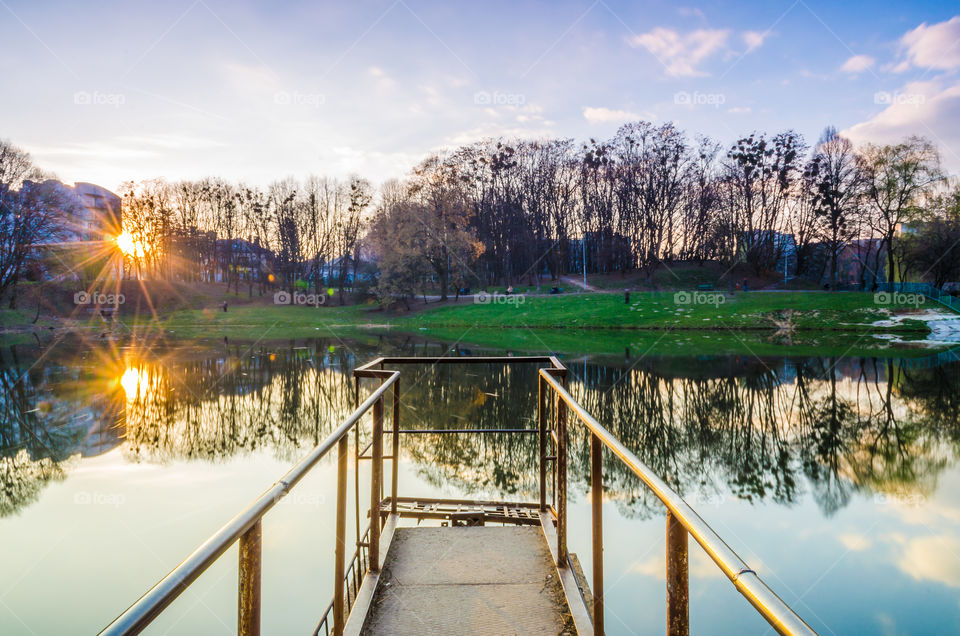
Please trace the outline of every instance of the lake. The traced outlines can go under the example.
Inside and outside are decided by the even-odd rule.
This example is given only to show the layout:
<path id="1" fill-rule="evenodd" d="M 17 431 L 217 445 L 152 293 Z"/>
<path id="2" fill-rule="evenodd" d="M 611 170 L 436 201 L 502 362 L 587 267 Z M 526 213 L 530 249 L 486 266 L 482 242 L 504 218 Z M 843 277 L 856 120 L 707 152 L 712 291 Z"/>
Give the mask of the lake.
<path id="1" fill-rule="evenodd" d="M 742 356 L 657 357 L 640 349 L 620 355 L 566 357 L 569 390 L 595 417 L 682 495 L 756 572 L 817 631 L 827 634 L 960 632 L 960 365 L 955 354 L 906 359 Z M 379 355 L 462 356 L 505 353 L 397 335 L 246 343 L 202 341 L 145 348 L 119 343 L 0 347 L 0 634 L 92 633 L 107 624 L 328 434 L 353 407 L 352 369 Z M 336 466 L 328 457 L 263 520 L 263 633 L 311 633 L 332 594 Z M 665 508 L 609 453 L 605 456 L 604 530 L 607 631 L 612 634 L 663 632 L 665 624 L 664 542 Z M 405 434 L 401 440 L 400 495 L 537 500 L 536 434 Z M 403 367 L 402 428 L 532 428 L 536 427 L 536 365 L 477 364 Z M 237 559 L 235 546 L 154 622 L 148 633 L 232 634 L 236 629 Z M 767 633 L 768 627 L 698 547 L 690 542 L 690 627 L 694 633 Z M 581 425 L 570 425 L 570 546 L 589 573 L 590 563 L 589 437 Z M 360 486 L 364 495 L 370 467 L 361 465 Z"/>

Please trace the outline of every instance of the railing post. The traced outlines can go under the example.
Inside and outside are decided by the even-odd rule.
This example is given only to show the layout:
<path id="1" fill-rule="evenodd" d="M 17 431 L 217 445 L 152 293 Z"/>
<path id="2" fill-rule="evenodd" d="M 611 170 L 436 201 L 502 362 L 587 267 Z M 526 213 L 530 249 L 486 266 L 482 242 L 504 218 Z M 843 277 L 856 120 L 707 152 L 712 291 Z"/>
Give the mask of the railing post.
<path id="1" fill-rule="evenodd" d="M 393 459 L 391 464 L 392 472 L 391 495 L 391 513 L 396 514 L 397 510 L 398 486 L 399 443 L 399 429 L 400 397 L 399 378 L 394 382 L 393 389 L 393 412 L 392 423 L 393 427 L 392 444 L 392 455 Z"/>
<path id="2" fill-rule="evenodd" d="M 546 460 L 547 438 L 548 434 L 547 427 L 547 387 L 544 378 L 538 374 L 538 417 L 539 439 L 539 508 L 541 512 L 547 510 L 546 501 Z"/>
<path id="3" fill-rule="evenodd" d="M 667 636 L 685 636 L 689 635 L 688 584 L 688 534 L 686 529 L 674 515 L 668 510 L 666 528 L 666 576 L 667 598 Z"/>
<path id="4" fill-rule="evenodd" d="M 380 500 L 382 473 L 383 406 L 383 401 L 382 397 L 373 404 L 373 429 L 371 469 L 370 525 L 368 555 L 369 553 L 369 570 L 374 573 L 379 571 L 380 507 Z"/>
<path id="5" fill-rule="evenodd" d="M 564 400 L 558 396 L 557 420 L 557 494 L 558 517 L 557 548 L 558 567 L 567 567 L 568 563 L 567 552 L 567 424 L 566 420 L 567 406 Z"/>
<path id="6" fill-rule="evenodd" d="M 355 526 L 356 547 L 359 548 L 362 541 L 362 537 L 360 527 L 360 491 L 359 484 L 361 443 L 360 445 L 359 423 L 353 427 L 354 439 L 354 494 Z M 355 408 L 358 408 L 360 403 L 360 389 L 361 379 L 358 375 L 355 379 Z"/>
<path id="7" fill-rule="evenodd" d="M 603 548 L 602 525 L 603 478 L 602 471 L 602 441 L 596 434 L 591 433 L 591 497 L 592 519 L 592 551 L 594 610 L 594 635 L 603 636 L 604 630 L 603 587 Z"/>
<path id="8" fill-rule="evenodd" d="M 338 455 L 336 523 L 335 563 L 334 572 L 334 602 L 333 606 L 334 628 L 333 632 L 335 636 L 342 636 L 345 620 L 344 574 L 346 550 L 346 494 L 348 447 L 348 438 L 345 433 L 338 443 Z"/>
<path id="9" fill-rule="evenodd" d="M 238 632 L 239 636 L 259 636 L 261 624 L 261 566 L 262 522 L 258 519 L 256 523 L 239 538 Z"/>

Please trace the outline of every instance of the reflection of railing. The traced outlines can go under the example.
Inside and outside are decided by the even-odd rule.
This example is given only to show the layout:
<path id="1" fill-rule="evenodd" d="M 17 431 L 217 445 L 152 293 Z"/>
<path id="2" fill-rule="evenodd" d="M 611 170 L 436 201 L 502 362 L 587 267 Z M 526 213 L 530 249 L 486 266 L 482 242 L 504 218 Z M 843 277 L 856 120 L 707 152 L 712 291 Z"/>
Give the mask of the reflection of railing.
<path id="1" fill-rule="evenodd" d="M 568 528 L 567 517 L 567 412 L 572 411 L 590 432 L 593 578 L 592 621 L 580 631 L 603 634 L 602 458 L 604 446 L 642 480 L 667 508 L 667 613 L 669 634 L 688 634 L 688 589 L 687 534 L 691 534 L 741 593 L 778 632 L 788 634 L 809 634 L 814 632 L 736 555 L 687 503 L 579 405 L 565 388 L 567 370 L 555 356 L 502 357 L 378 358 L 354 370 L 356 399 L 359 404 L 361 378 L 376 378 L 381 384 L 335 431 L 263 495 L 220 530 L 104 630 L 104 634 L 137 634 L 145 628 L 237 540 L 240 545 L 238 632 L 243 636 L 260 633 L 261 519 L 321 458 L 337 445 L 337 487 L 334 595 L 314 633 L 341 635 L 354 605 L 369 607 L 368 581 L 376 582 L 381 565 L 380 542 L 384 514 L 395 520 L 398 510 L 398 466 L 401 433 L 423 432 L 399 428 L 400 371 L 384 369 L 385 365 L 427 364 L 532 363 L 550 365 L 539 370 L 538 415 L 539 459 L 539 515 L 556 524 L 555 563 L 563 581 L 575 581 L 574 586 L 580 585 L 567 545 Z M 357 549 L 345 572 L 346 542 L 347 456 L 350 430 L 354 432 L 355 466 L 363 459 L 371 461 L 370 526 L 361 537 L 359 486 L 355 495 Z M 372 436 L 370 444 L 361 451 L 358 424 L 362 416 L 372 408 Z M 383 395 L 392 386 L 392 431 L 383 431 Z M 391 460 L 391 497 L 383 499 L 383 459 Z M 383 453 L 384 435 L 390 436 L 392 449 L 388 456 Z M 552 483 L 551 506 L 547 501 L 547 483 Z M 531 429 L 513 429 L 509 432 L 531 433 Z M 488 432 L 494 429 L 461 429 Z"/>

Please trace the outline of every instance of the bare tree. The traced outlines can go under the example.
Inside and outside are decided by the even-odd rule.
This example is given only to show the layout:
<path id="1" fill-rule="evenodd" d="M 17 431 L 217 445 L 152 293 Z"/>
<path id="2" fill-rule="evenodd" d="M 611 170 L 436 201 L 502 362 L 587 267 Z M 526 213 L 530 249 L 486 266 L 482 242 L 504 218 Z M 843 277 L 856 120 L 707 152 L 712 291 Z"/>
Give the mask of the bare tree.
<path id="1" fill-rule="evenodd" d="M 29 181 L 42 179 L 43 175 L 33 164 L 29 154 L 6 141 L 0 139 L 0 297 L 9 293 L 9 308 L 16 308 L 16 287 L 21 278 L 25 264 L 35 244 L 54 237 L 59 229 L 57 225 L 58 214 L 67 204 L 57 192 Z"/>
<path id="2" fill-rule="evenodd" d="M 804 176 L 812 195 L 812 205 L 820 233 L 829 251 L 831 289 L 836 290 L 838 281 L 838 261 L 841 251 L 854 236 L 857 229 L 856 221 L 861 201 L 863 178 L 852 144 L 848 139 L 840 136 L 835 128 L 829 126 L 823 133 L 805 170 Z"/>
<path id="3" fill-rule="evenodd" d="M 881 146 L 868 145 L 861 151 L 861 165 L 865 178 L 866 196 L 872 207 L 872 228 L 880 235 L 886 248 L 888 282 L 893 282 L 896 277 L 895 267 L 897 246 L 894 240 L 903 224 L 914 219 L 923 196 L 937 183 L 943 179 L 938 151 L 932 143 L 922 137 L 910 137 L 898 144 Z"/>

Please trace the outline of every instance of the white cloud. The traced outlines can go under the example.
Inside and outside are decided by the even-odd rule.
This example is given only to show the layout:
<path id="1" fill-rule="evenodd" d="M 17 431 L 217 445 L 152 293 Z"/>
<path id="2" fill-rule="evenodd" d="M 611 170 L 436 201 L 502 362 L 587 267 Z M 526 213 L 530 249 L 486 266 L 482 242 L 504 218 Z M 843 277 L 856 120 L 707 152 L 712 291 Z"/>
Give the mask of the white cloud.
<path id="1" fill-rule="evenodd" d="M 696 69 L 697 65 L 726 46 L 730 30 L 700 29 L 681 35 L 677 31 L 661 27 L 657 27 L 650 32 L 632 37 L 628 41 L 631 46 L 645 48 L 662 62 L 670 76 L 700 76 L 706 74 Z"/>
<path id="2" fill-rule="evenodd" d="M 900 141 L 907 136 L 918 135 L 926 137 L 938 145 L 942 153 L 945 167 L 954 172 L 960 172 L 960 131 L 955 124 L 960 118 L 960 83 L 945 85 L 941 80 L 908 83 L 900 90 L 876 93 L 873 97 L 874 102 L 884 107 L 882 112 L 841 132 L 855 143 L 890 143 Z"/>
<path id="3" fill-rule="evenodd" d="M 727 112 L 733 114 L 748 114 L 752 112 L 752 107 L 733 107 L 729 109 L 728 108 Z"/>
<path id="4" fill-rule="evenodd" d="M 770 31 L 747 31 L 742 33 L 741 37 L 747 46 L 747 53 L 751 52 L 763 45 L 766 38 L 770 35 Z"/>
<path id="5" fill-rule="evenodd" d="M 841 71 L 848 73 L 859 73 L 870 68 L 874 65 L 876 60 L 872 57 L 867 55 L 855 55 L 846 60 L 844 64 L 840 68 Z"/>
<path id="6" fill-rule="evenodd" d="M 369 75 L 377 80 L 377 84 L 382 88 L 389 88 L 394 86 L 395 84 L 394 80 L 381 68 L 376 66 L 370 66 L 367 70 L 368 75 Z"/>
<path id="7" fill-rule="evenodd" d="M 901 570 L 916 580 L 930 580 L 942 583 L 952 587 L 960 587 L 960 540 L 951 535 L 915 537 L 907 543 L 904 553 L 898 564 Z"/>
<path id="8" fill-rule="evenodd" d="M 646 115 L 624 110 L 605 108 L 607 107 L 583 107 L 583 117 L 591 124 L 633 121 L 643 119 L 652 119 L 653 117 L 649 114 Z"/>
<path id="9" fill-rule="evenodd" d="M 868 549 L 873 544 L 870 538 L 858 533 L 849 533 L 838 536 L 838 539 L 848 551 L 860 551 Z"/>
<path id="10" fill-rule="evenodd" d="M 901 44 L 906 50 L 907 59 L 915 66 L 946 70 L 960 68 L 960 16 L 955 16 L 951 20 L 928 26 L 925 22 L 901 38 Z"/>

